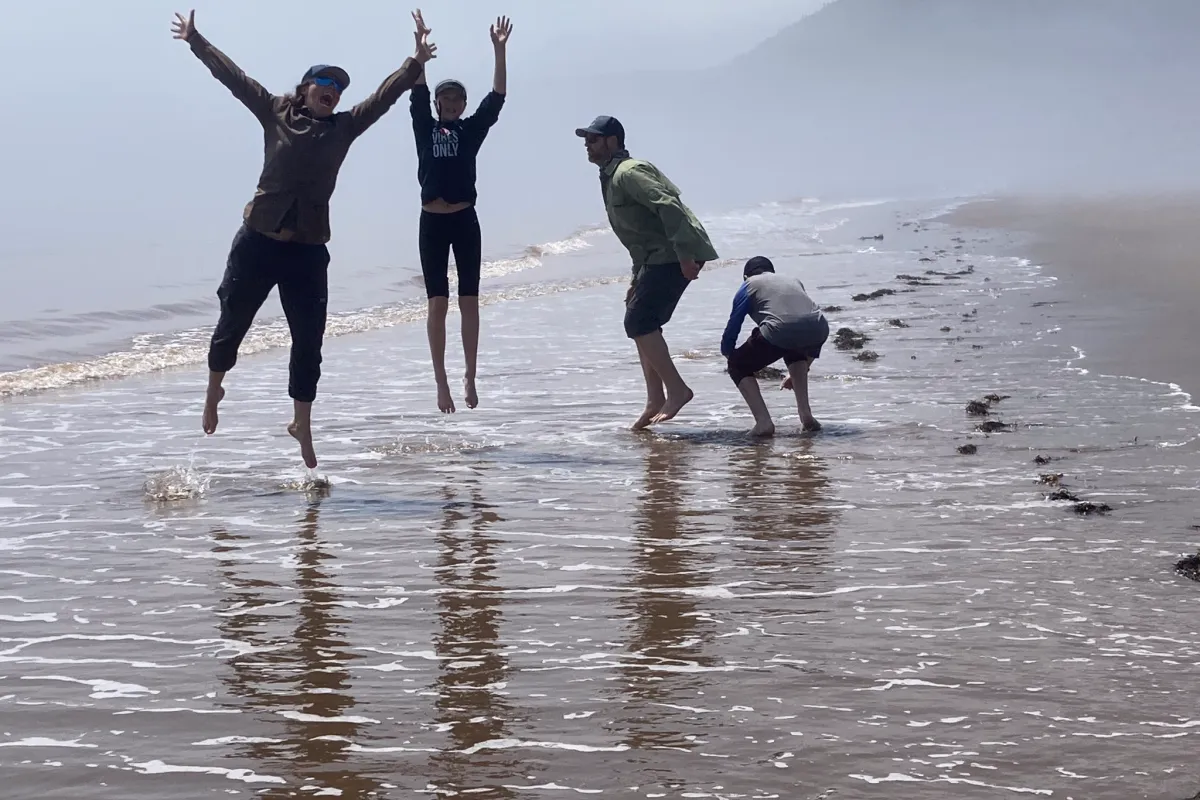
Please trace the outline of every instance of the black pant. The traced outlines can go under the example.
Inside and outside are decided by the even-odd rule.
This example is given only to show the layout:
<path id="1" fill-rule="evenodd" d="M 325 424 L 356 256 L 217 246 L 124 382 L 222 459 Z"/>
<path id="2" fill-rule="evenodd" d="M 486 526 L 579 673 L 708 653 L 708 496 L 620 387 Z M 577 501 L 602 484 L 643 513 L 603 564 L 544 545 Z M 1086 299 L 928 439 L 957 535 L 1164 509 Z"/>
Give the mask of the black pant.
<path id="1" fill-rule="evenodd" d="M 474 206 L 456 212 L 444 214 L 421 211 L 419 228 L 419 248 L 423 277 L 428 297 L 450 297 L 448 276 L 450 251 L 453 249 L 457 272 L 459 296 L 478 296 L 481 270 L 481 230 Z"/>
<path id="2" fill-rule="evenodd" d="M 209 370 L 227 373 L 237 362 L 237 352 L 255 317 L 273 287 L 278 286 L 280 299 L 290 330 L 292 342 L 289 366 L 288 396 L 302 402 L 313 402 L 320 375 L 321 351 L 327 316 L 328 287 L 327 272 L 330 257 L 327 246 L 278 241 L 243 226 L 234 237 L 222 282 L 216 292 L 220 302 L 220 316 L 212 336 L 208 358 Z"/>
<path id="3" fill-rule="evenodd" d="M 684 292 L 691 282 L 684 274 L 678 263 L 641 266 L 627 295 L 624 326 L 627 337 L 633 339 L 659 331 L 671 318 Z"/>

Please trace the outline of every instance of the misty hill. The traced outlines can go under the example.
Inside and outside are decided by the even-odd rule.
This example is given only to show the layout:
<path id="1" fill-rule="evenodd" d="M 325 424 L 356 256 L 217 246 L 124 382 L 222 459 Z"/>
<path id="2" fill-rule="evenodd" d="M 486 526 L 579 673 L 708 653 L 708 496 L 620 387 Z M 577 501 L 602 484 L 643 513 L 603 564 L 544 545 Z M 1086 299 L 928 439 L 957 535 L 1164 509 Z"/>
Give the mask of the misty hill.
<path id="1" fill-rule="evenodd" d="M 611 75 L 603 81 L 571 82 L 549 91 L 555 98 L 547 120 L 564 114 L 561 124 L 596 113 L 614 113 L 626 121 L 632 148 L 687 174 L 685 190 L 712 202 L 807 196 L 918 195 L 1016 190 L 1099 190 L 1196 185 L 1200 178 L 1200 150 L 1192 133 L 1200 127 L 1200 106 L 1193 101 L 1200 78 L 1200 50 L 1192 44 L 1200 25 L 1199 0 L 837 0 L 719 67 L 702 72 Z"/>

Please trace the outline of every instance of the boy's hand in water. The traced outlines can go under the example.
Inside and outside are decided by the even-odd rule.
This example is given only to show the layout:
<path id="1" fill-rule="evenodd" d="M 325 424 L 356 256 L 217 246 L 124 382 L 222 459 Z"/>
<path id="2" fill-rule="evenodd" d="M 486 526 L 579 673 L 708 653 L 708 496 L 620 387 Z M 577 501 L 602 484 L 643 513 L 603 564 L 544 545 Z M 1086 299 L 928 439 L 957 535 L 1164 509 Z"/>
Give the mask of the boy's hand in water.
<path id="1" fill-rule="evenodd" d="M 495 47 L 499 49 L 504 48 L 512 32 L 512 25 L 510 20 L 505 15 L 497 18 L 496 23 L 491 26 L 490 31 L 491 39 Z"/>
<path id="2" fill-rule="evenodd" d="M 176 20 L 172 22 L 172 28 L 173 38 L 180 39 L 187 42 L 195 31 L 194 18 L 195 14 L 194 9 L 189 12 L 187 20 L 181 14 L 176 13 Z"/>
<path id="3" fill-rule="evenodd" d="M 698 279 L 701 270 L 702 264 L 690 259 L 684 259 L 680 258 L 680 267 L 684 275 L 690 280 L 694 280 Z"/>

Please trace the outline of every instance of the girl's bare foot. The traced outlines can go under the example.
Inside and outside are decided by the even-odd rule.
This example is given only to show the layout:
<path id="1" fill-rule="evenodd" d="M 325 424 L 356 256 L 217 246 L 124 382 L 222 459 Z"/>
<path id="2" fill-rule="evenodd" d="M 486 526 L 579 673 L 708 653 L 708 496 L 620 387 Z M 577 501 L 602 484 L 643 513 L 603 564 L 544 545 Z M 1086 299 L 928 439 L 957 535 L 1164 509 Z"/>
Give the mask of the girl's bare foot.
<path id="1" fill-rule="evenodd" d="M 439 409 L 442 413 L 456 413 L 456 408 L 447 382 L 438 382 L 438 390 L 437 401 Z"/>
<path id="2" fill-rule="evenodd" d="M 310 426 L 293 422 L 289 424 L 287 429 L 290 435 L 300 443 L 302 457 L 305 464 L 309 469 L 315 469 L 317 466 L 317 460 L 313 444 Z"/>
<path id="3" fill-rule="evenodd" d="M 474 377 L 469 376 L 465 376 L 463 380 L 465 396 L 465 400 L 468 408 L 473 409 L 477 407 L 478 403 L 478 397 L 475 385 Z"/>
<path id="4" fill-rule="evenodd" d="M 202 419 L 202 427 L 205 433 L 210 435 L 214 433 L 218 426 L 219 421 L 218 412 L 218 405 L 223 399 L 225 395 L 225 391 L 222 387 L 208 388 Z"/>
<path id="5" fill-rule="evenodd" d="M 648 402 L 642 415 L 635 421 L 631 427 L 632 430 L 641 430 L 646 428 L 654 422 L 654 418 L 660 413 L 665 404 L 665 400 L 658 402 Z"/>
<path id="6" fill-rule="evenodd" d="M 764 423 L 756 423 L 754 427 L 749 432 L 752 437 L 772 437 L 775 433 L 775 427 L 773 422 L 768 422 Z"/>
<path id="7" fill-rule="evenodd" d="M 694 395 L 693 391 L 689 388 L 685 386 L 682 393 L 674 394 L 669 392 L 662 410 L 652 420 L 653 423 L 659 423 L 672 419 L 681 411 L 683 407 L 693 399 Z"/>
<path id="8" fill-rule="evenodd" d="M 807 420 L 803 420 L 803 431 L 808 432 L 816 432 L 821 430 L 822 428 L 821 424 L 814 418 L 810 418 Z"/>

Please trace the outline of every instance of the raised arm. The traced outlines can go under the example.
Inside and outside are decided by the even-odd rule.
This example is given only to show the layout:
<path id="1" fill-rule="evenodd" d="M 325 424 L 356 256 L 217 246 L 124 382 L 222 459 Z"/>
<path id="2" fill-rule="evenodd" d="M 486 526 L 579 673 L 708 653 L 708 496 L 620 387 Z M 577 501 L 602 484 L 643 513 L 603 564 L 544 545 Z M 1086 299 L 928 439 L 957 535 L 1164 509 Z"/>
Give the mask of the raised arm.
<path id="1" fill-rule="evenodd" d="M 506 45 L 513 26 L 507 17 L 499 17 L 495 24 L 491 26 L 491 36 L 494 48 L 494 73 L 492 90 L 481 100 L 476 110 L 471 116 L 464 120 L 464 124 L 485 132 L 495 125 L 506 100 Z"/>
<path id="2" fill-rule="evenodd" d="M 505 16 L 497 18 L 496 23 L 491 27 L 490 32 L 494 48 L 494 74 L 492 91 L 501 96 L 506 95 L 506 82 L 507 78 L 506 63 L 506 46 L 512 31 L 512 22 Z"/>
<path id="3" fill-rule="evenodd" d="M 434 121 L 431 105 L 430 91 L 428 87 L 426 71 L 423 69 L 410 93 L 410 112 L 414 129 L 414 133 L 419 139 L 428 137 Z M 412 13 L 416 26 L 416 31 L 418 38 L 423 35 L 427 37 L 432 30 L 425 25 L 420 9 Z"/>
<path id="4" fill-rule="evenodd" d="M 648 165 L 639 163 L 624 171 L 620 177 L 620 185 L 633 199 L 652 210 L 661 221 L 666 235 L 671 242 L 680 261 L 700 264 L 714 259 L 716 255 L 706 233 L 692 214 L 682 203 L 675 187 L 662 179 Z"/>
<path id="5" fill-rule="evenodd" d="M 382 117 L 399 99 L 404 92 L 413 88 L 423 73 L 425 64 L 436 55 L 436 45 L 428 43 L 427 32 L 418 31 L 414 35 L 416 42 L 416 50 L 414 56 L 407 58 L 400 68 L 386 78 L 377 90 L 350 110 L 350 118 L 354 127 L 354 135 L 358 136 Z"/>
<path id="6" fill-rule="evenodd" d="M 178 12 L 172 26 L 174 38 L 185 41 L 196 56 L 224 86 L 258 118 L 265 123 L 272 113 L 274 98 L 264 87 L 244 73 L 235 63 L 197 32 L 194 23 L 194 9 L 186 19 Z"/>
<path id="7" fill-rule="evenodd" d="M 731 356 L 736 347 L 736 343 L 745 318 L 749 314 L 750 304 L 750 298 L 748 290 L 748 284 L 743 283 L 735 295 L 730 317 L 725 328 L 721 341 L 721 354 L 727 358 Z"/>

